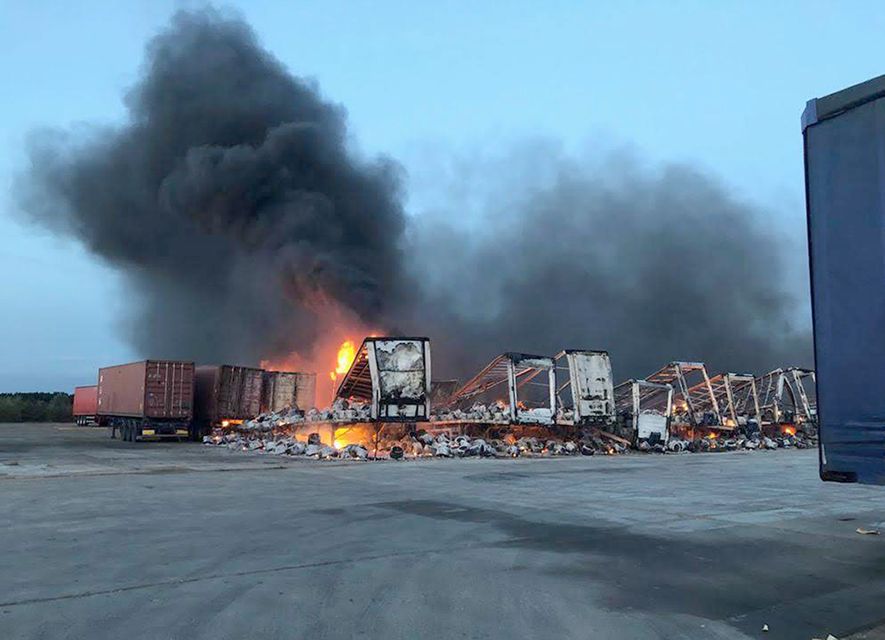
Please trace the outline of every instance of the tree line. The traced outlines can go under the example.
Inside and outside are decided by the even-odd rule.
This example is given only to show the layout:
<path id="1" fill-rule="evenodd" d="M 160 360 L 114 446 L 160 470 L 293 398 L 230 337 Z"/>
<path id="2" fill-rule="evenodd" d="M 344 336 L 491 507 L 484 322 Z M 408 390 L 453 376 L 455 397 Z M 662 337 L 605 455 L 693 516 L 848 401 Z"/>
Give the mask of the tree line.
<path id="1" fill-rule="evenodd" d="M 72 411 L 73 395 L 57 392 L 55 393 L 0 393 L 0 423 L 11 422 L 72 422 Z"/>

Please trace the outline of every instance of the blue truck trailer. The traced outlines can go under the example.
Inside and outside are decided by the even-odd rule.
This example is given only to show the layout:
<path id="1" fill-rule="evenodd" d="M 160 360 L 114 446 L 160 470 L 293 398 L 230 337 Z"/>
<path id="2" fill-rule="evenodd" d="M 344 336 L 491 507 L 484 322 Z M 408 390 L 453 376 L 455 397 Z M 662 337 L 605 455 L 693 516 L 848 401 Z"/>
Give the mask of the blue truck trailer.
<path id="1" fill-rule="evenodd" d="M 806 197 L 817 391 L 817 414 L 820 436 L 820 477 L 827 481 L 885 484 L 885 75 L 808 102 L 802 117 L 804 145 Z"/>

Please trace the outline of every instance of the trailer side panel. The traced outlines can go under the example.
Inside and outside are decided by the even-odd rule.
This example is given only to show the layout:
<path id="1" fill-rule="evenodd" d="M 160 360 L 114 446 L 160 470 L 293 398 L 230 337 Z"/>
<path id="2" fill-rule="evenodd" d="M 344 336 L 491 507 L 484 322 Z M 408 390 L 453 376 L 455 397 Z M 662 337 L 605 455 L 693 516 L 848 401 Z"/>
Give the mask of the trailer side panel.
<path id="1" fill-rule="evenodd" d="M 806 187 L 817 383 L 817 414 L 820 431 L 820 473 L 824 480 L 885 484 L 885 359 L 885 156 L 885 76 L 833 95 L 810 101 L 803 118 L 806 167 Z"/>

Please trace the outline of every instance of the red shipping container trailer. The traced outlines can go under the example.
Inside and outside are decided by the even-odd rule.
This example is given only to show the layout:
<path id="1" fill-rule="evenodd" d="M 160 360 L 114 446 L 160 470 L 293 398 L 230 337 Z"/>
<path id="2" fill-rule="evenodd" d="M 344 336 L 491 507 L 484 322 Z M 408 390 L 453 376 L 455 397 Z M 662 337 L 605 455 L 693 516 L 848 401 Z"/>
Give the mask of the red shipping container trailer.
<path id="1" fill-rule="evenodd" d="M 237 423 L 259 416 L 261 407 L 264 371 L 262 369 L 229 365 L 202 365 L 196 368 L 195 401 L 195 421 L 202 433 L 206 433 L 210 427 Z"/>
<path id="2" fill-rule="evenodd" d="M 194 395 L 194 363 L 188 362 L 162 360 L 148 360 L 99 369 L 99 378 L 97 394 L 97 414 L 99 419 L 108 423 L 113 428 L 112 437 L 119 428 L 125 441 L 134 441 L 145 435 L 185 437 L 197 438 L 192 426 Z"/>
<path id="3" fill-rule="evenodd" d="M 73 405 L 72 412 L 76 425 L 85 425 L 97 423 L 97 385 L 79 386 L 74 388 Z"/>

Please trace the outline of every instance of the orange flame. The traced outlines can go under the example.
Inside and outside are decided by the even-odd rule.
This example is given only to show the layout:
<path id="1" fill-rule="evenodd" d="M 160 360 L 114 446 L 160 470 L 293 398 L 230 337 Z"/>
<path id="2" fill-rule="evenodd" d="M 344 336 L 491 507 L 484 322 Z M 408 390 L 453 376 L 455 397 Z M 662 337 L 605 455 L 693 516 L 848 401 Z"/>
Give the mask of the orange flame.
<path id="1" fill-rule="evenodd" d="M 337 356 L 337 365 L 334 371 L 329 372 L 331 380 L 336 381 L 339 376 L 347 373 L 356 356 L 356 348 L 354 342 L 350 340 L 345 340 L 338 349 Z"/>
<path id="2" fill-rule="evenodd" d="M 305 297 L 309 304 L 309 311 L 313 313 L 322 329 L 313 339 L 297 345 L 288 353 L 278 353 L 261 362 L 261 367 L 269 370 L 299 372 L 317 373 L 316 404 L 318 408 L 328 407 L 334 400 L 337 382 L 347 371 L 356 354 L 363 336 L 378 335 L 379 329 L 365 325 L 355 313 L 346 307 L 339 304 L 321 291 L 311 290 L 310 295 Z M 352 353 L 343 365 L 340 352 L 344 342 L 350 341 Z"/>

